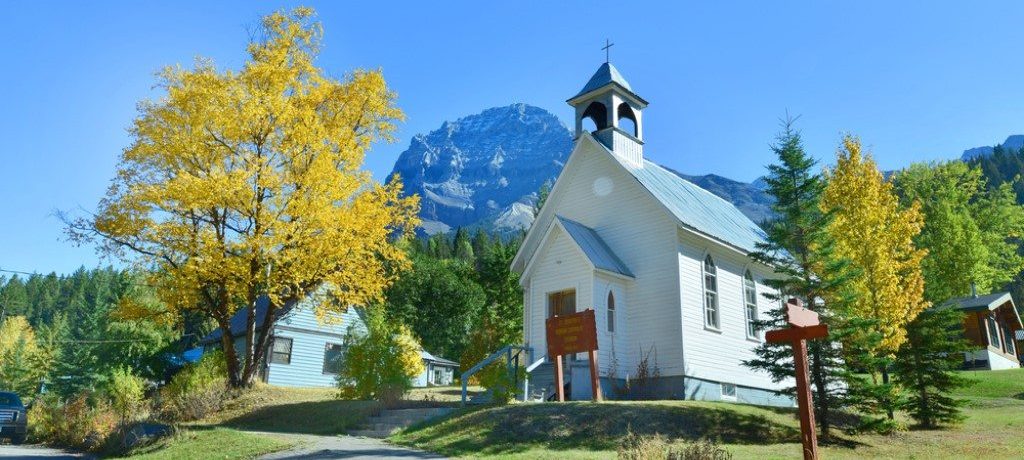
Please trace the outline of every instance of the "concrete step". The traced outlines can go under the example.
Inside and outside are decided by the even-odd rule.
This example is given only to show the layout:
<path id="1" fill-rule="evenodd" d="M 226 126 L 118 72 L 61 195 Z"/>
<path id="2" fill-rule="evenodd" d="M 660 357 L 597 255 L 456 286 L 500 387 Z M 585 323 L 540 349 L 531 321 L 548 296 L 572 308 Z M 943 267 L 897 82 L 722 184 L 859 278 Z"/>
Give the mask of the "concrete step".
<path id="1" fill-rule="evenodd" d="M 407 409 L 385 410 L 375 416 L 368 418 L 359 429 L 350 431 L 349 435 L 379 438 L 385 438 L 405 428 L 424 421 L 450 413 L 454 409 L 448 408 L 420 408 L 418 409 Z"/>

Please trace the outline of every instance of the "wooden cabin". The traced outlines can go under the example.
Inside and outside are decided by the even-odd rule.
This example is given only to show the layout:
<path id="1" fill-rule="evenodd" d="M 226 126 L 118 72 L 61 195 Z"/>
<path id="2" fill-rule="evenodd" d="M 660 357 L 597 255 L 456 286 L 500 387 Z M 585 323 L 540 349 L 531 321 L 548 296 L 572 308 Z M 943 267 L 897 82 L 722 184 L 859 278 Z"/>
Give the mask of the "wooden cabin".
<path id="1" fill-rule="evenodd" d="M 951 299 L 945 306 L 959 309 L 965 313 L 963 321 L 965 336 L 975 349 L 965 353 L 965 367 L 973 369 L 982 369 L 997 370 L 1021 367 L 1021 356 L 1024 351 L 1024 341 L 1020 340 L 1024 330 L 1024 326 L 1009 292 L 1002 292 L 979 296 L 977 295 L 967 297 Z"/>

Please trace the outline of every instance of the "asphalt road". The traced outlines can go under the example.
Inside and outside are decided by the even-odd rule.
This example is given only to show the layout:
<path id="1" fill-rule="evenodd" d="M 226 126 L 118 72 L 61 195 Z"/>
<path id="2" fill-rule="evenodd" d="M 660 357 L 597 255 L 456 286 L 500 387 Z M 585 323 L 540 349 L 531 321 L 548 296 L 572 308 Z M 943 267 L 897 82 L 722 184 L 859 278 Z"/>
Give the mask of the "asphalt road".
<path id="1" fill-rule="evenodd" d="M 49 460 L 70 460 L 87 459 L 92 457 L 81 454 L 35 445 L 27 445 L 15 446 L 8 444 L 0 445 L 0 458 L 6 459 Z"/>

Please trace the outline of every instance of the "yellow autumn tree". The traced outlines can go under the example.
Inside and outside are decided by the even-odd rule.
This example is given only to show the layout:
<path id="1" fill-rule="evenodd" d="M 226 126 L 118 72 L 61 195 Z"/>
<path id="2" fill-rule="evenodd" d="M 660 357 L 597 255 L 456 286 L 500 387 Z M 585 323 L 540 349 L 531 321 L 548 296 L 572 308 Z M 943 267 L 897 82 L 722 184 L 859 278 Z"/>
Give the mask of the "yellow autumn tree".
<path id="1" fill-rule="evenodd" d="M 408 264 L 404 253 L 392 244 L 394 238 L 409 234 L 416 224 L 417 198 L 402 198 L 399 180 L 379 185 L 361 165 L 373 141 L 391 141 L 396 122 L 403 117 L 380 71 L 357 70 L 341 79 L 330 78 L 315 63 L 323 32 L 311 9 L 299 8 L 266 16 L 248 49 L 249 58 L 239 70 L 220 70 L 208 59 L 198 59 L 193 68 L 169 67 L 160 72 L 160 85 L 167 94 L 159 100 L 142 102 L 130 132 L 134 141 L 122 154 L 116 175 L 95 216 L 67 220 L 72 241 L 100 241 L 102 250 L 132 260 L 151 272 L 149 280 L 174 319 L 183 311 L 196 311 L 213 320 L 221 330 L 229 382 L 236 387 L 251 384 L 267 351 L 269 327 L 256 331 L 257 298 L 269 298 L 269 308 L 259 312 L 269 326 L 281 307 L 325 286 L 331 293 L 316 309 L 321 320 L 347 307 L 379 300 L 383 291 Z M 239 309 L 247 310 L 243 352 L 238 356 L 231 341 L 230 320 Z"/>
<path id="2" fill-rule="evenodd" d="M 924 282 L 920 264 L 927 251 L 914 247 L 913 239 L 923 228 L 924 221 L 917 202 L 905 209 L 901 206 L 890 182 L 886 180 L 869 154 L 863 153 L 859 139 L 846 135 L 837 153 L 837 165 L 826 173 L 827 184 L 821 203 L 824 210 L 833 213 L 834 218 L 828 229 L 836 242 L 836 256 L 848 259 L 858 274 L 851 280 L 854 297 L 850 304 L 849 315 L 870 320 L 879 338 L 869 351 L 880 356 L 892 356 L 905 340 L 905 326 L 929 305 L 923 298 Z"/>
<path id="3" fill-rule="evenodd" d="M 45 347 L 40 344 L 33 329 L 24 316 L 13 316 L 0 321 L 0 369 L 0 387 L 17 393 L 25 399 L 34 396 L 43 378 L 52 364 L 52 353 Z"/>

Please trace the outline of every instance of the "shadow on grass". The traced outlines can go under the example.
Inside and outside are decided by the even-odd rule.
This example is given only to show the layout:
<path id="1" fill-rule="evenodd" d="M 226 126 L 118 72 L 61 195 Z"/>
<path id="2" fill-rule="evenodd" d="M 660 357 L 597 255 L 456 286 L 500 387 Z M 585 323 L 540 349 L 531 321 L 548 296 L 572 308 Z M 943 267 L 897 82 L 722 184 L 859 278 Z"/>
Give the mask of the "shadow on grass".
<path id="1" fill-rule="evenodd" d="M 671 441 L 690 440 L 709 438 L 723 443 L 744 444 L 800 443 L 799 430 L 793 426 L 781 423 L 745 408 L 738 410 L 728 406 L 716 407 L 655 403 L 603 404 L 581 403 L 531 404 L 460 411 L 438 423 L 411 427 L 396 440 L 454 456 L 476 453 L 500 454 L 520 452 L 536 447 L 558 450 L 577 449 L 614 452 L 629 429 L 638 434 L 659 434 Z"/>
<path id="2" fill-rule="evenodd" d="M 379 411 L 379 404 L 370 401 L 325 400 L 268 406 L 260 408 L 246 414 L 225 421 L 220 425 L 239 429 L 282 433 L 313 434 L 329 435 L 334 434 L 342 434 L 360 424 L 368 417 Z"/>

